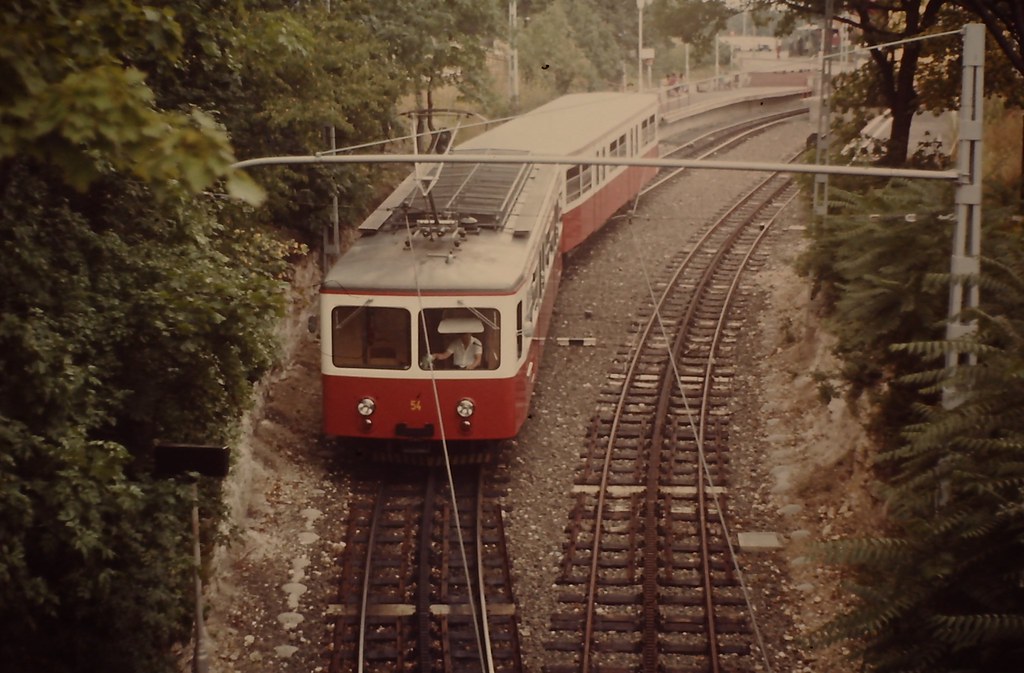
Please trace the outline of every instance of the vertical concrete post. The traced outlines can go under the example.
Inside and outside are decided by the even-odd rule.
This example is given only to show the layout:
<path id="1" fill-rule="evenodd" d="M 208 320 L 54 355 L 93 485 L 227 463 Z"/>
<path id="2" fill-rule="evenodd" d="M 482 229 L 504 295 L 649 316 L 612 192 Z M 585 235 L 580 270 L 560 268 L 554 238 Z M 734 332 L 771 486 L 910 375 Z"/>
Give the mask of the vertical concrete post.
<path id="1" fill-rule="evenodd" d="M 961 101 L 959 115 L 959 132 L 957 170 L 959 174 L 955 197 L 956 219 L 954 230 L 950 269 L 951 273 L 946 340 L 955 340 L 975 333 L 977 329 L 976 321 L 964 322 L 963 311 L 979 306 L 979 288 L 977 279 L 980 269 L 983 127 L 984 48 L 985 30 L 983 24 L 966 24 L 963 35 L 962 78 Z M 946 356 L 946 368 L 953 368 L 961 364 L 976 364 L 976 356 L 952 350 Z M 954 390 L 947 388 L 943 395 L 943 403 L 948 409 L 956 406 L 959 400 Z"/>

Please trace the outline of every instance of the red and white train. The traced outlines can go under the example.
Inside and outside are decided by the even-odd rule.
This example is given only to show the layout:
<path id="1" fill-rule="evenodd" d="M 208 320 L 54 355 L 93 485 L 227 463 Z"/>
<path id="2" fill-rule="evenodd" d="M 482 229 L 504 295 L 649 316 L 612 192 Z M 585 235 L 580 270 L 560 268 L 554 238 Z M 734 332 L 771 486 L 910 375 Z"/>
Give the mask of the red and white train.
<path id="1" fill-rule="evenodd" d="M 358 228 L 359 237 L 328 272 L 320 291 L 324 431 L 326 436 L 365 440 L 434 441 L 497 440 L 516 436 L 526 418 L 561 274 L 563 253 L 581 244 L 636 194 L 657 172 L 651 167 L 528 164 L 530 154 L 590 157 L 657 157 L 657 99 L 655 95 L 616 93 L 568 94 L 457 146 L 451 153 L 494 153 L 522 155 L 523 164 L 445 164 L 425 197 L 412 174 Z M 469 340 L 473 351 L 462 364 L 480 363 L 474 368 L 459 369 L 447 352 L 454 340 Z"/>

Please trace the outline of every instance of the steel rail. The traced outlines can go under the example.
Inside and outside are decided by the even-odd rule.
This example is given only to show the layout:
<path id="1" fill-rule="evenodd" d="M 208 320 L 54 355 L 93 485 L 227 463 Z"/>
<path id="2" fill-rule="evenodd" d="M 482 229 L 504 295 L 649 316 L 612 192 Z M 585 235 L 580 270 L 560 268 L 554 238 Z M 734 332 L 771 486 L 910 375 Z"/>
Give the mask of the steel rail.
<path id="1" fill-rule="evenodd" d="M 429 470 L 425 487 L 424 503 L 420 533 L 419 556 L 419 568 L 417 588 L 417 626 L 418 656 L 421 671 L 429 671 L 432 667 L 430 631 L 431 579 L 430 554 L 433 532 L 433 515 L 437 481 L 436 470 Z"/>
<path id="2" fill-rule="evenodd" d="M 707 132 L 671 150 L 662 156 L 667 157 L 687 149 L 698 147 L 701 142 L 729 133 L 736 135 L 728 136 L 720 143 L 691 158 L 703 159 L 723 150 L 728 149 L 742 141 L 767 129 L 782 123 L 805 112 L 795 110 L 766 116 L 760 120 L 750 120 Z M 689 169 L 681 167 L 668 171 L 666 175 L 657 177 L 653 182 L 642 189 L 639 196 L 643 196 L 664 184 L 684 171 Z M 757 121 L 762 121 L 756 125 L 750 126 Z"/>
<path id="3" fill-rule="evenodd" d="M 368 533 L 367 550 L 364 566 L 362 596 L 360 606 L 359 628 L 357 658 L 357 673 L 363 673 L 365 661 L 366 629 L 368 600 L 371 577 L 372 561 L 374 538 L 376 534 L 378 521 L 382 515 L 384 500 L 384 487 L 381 483 L 378 491 L 371 520 L 370 529 Z"/>
<path id="4" fill-rule="evenodd" d="M 715 354 L 736 289 L 742 276 L 742 272 L 756 247 L 767 231 L 767 226 L 760 231 L 748 250 L 734 275 L 717 321 L 706 364 L 700 402 L 699 425 L 696 435 L 698 455 L 697 497 L 701 555 L 704 560 L 703 579 L 711 673 L 720 673 L 720 660 L 710 558 L 710 532 L 708 528 L 708 482 L 710 474 L 705 457 L 704 449 L 712 382 L 712 373 L 715 362 Z M 765 199 L 765 205 L 781 192 L 790 181 L 786 181 Z M 766 186 L 775 178 L 777 174 L 769 177 L 759 185 L 758 190 Z M 719 518 L 724 521 L 723 512 L 718 507 Z M 766 206 L 762 205 L 755 211 L 755 215 Z M 741 230 L 737 228 L 737 237 Z"/>
<path id="5" fill-rule="evenodd" d="M 645 512 L 645 538 L 651 540 L 645 543 L 644 562 L 644 623 L 643 652 L 644 672 L 657 672 L 656 629 L 655 611 L 651 607 L 657 604 L 657 514 L 655 510 L 658 486 L 660 459 L 663 448 L 663 431 L 670 399 L 676 384 L 674 377 L 666 370 L 662 376 L 658 403 L 656 407 L 650 450 L 653 462 L 649 467 Z M 698 518 L 701 534 L 701 555 L 703 568 L 708 655 L 711 673 L 719 673 L 719 660 L 716 624 L 714 618 L 706 518 L 702 489 L 703 481 L 698 473 Z M 673 354 L 681 350 L 705 290 L 714 278 L 719 265 L 744 230 L 739 226 L 716 250 L 693 291 L 693 296 L 670 348 Z M 749 194 L 715 225 L 725 224 L 756 192 Z M 650 320 L 652 326 L 657 320 L 662 301 L 658 303 Z M 711 391 L 706 388 L 702 393 L 702 410 L 706 405 Z"/>
<path id="6" fill-rule="evenodd" d="M 645 546 L 644 591 L 644 671 L 657 671 L 655 620 L 651 604 L 656 603 L 657 557 L 652 551 L 656 552 L 656 538 L 657 518 L 655 508 L 664 428 L 669 401 L 678 381 L 666 371 L 662 378 L 650 445 L 652 458 L 658 456 L 649 468 L 649 478 L 646 496 L 645 537 L 648 529 L 655 528 L 654 541 Z M 705 484 L 698 465 L 697 486 L 698 519 L 700 533 L 707 636 L 710 671 L 716 673 L 720 671 L 717 625 L 714 615 L 714 603 L 710 564 L 710 549 Z M 678 353 L 682 348 L 706 288 L 713 281 L 722 259 L 732 252 L 732 248 L 744 231 L 742 224 L 734 230 L 716 251 L 693 291 L 693 296 L 670 348 L 672 353 Z M 776 177 L 772 175 L 743 197 L 715 226 L 733 222 L 740 210 L 756 199 L 763 199 L 762 189 Z M 700 420 L 702 428 L 706 425 L 707 409 L 711 395 L 710 377 L 706 374 L 700 400 Z M 728 299 L 720 314 L 719 327 L 723 322 L 729 306 Z M 659 300 L 651 319 L 651 325 L 657 320 L 659 309 L 663 302 Z M 734 286 L 749 256 L 749 252 L 734 277 Z M 698 438 L 698 455 L 702 455 L 703 435 Z M 710 355 L 707 366 L 709 372 L 714 360 Z M 685 397 L 686 393 L 680 385 L 680 393 Z M 777 190 L 765 200 L 769 200 L 776 194 Z"/>
<path id="7" fill-rule="evenodd" d="M 710 227 L 705 231 L 680 263 L 666 284 L 660 298 L 656 300 L 654 310 L 637 338 L 637 346 L 624 374 L 624 383 L 614 410 L 607 443 L 603 458 L 603 463 L 597 498 L 591 553 L 591 564 L 587 590 L 586 613 L 583 636 L 583 652 L 581 658 L 581 670 L 585 672 L 589 670 L 594 627 L 594 602 L 596 595 L 601 535 L 601 523 L 604 513 L 612 455 L 619 428 L 622 412 L 626 405 L 630 383 L 635 377 L 643 347 L 649 338 L 658 317 L 658 310 L 666 301 L 684 271 L 701 248 L 760 188 L 760 184 L 740 199 Z M 689 311 L 693 311 L 697 303 L 693 302 Z"/>
<path id="8" fill-rule="evenodd" d="M 599 557 L 602 533 L 601 523 L 604 515 L 611 461 L 622 415 L 628 396 L 629 384 L 635 377 L 644 343 L 648 340 L 658 314 L 656 309 L 637 338 L 637 347 L 630 360 L 624 375 L 624 383 L 614 410 L 604 455 L 595 509 L 593 535 L 591 545 L 591 561 L 588 582 L 581 662 L 581 671 L 586 672 L 590 670 L 591 647 L 594 628 L 594 604 L 597 588 Z M 670 294 L 683 270 L 687 268 L 701 247 L 725 220 L 724 216 L 705 232 L 677 267 L 656 305 L 661 306 Z"/>
<path id="9" fill-rule="evenodd" d="M 484 669 L 485 673 L 492 673 L 495 669 L 488 617 L 488 610 L 486 594 L 485 567 L 483 553 L 483 546 L 484 533 L 483 529 L 484 481 L 484 468 L 479 468 L 478 473 L 476 500 L 476 529 L 475 533 L 476 551 L 477 584 L 480 628 L 483 636 L 483 651 L 481 655 L 485 665 Z"/>
<path id="10" fill-rule="evenodd" d="M 698 501 L 700 509 L 701 533 L 703 553 L 709 556 L 707 533 L 707 494 L 705 484 L 713 486 L 704 451 L 708 414 L 707 404 L 711 396 L 712 375 L 716 360 L 715 356 L 724 330 L 726 319 L 742 277 L 742 273 L 749 263 L 752 256 L 779 216 L 798 194 L 800 190 L 794 190 L 792 194 L 780 205 L 770 219 L 766 221 L 744 256 L 723 301 L 723 306 L 709 348 L 709 355 L 705 368 L 704 379 L 697 437 L 700 474 L 698 476 Z M 712 609 L 710 572 L 705 574 L 705 587 L 709 617 Z M 789 180 L 783 184 L 774 196 L 782 195 L 793 183 Z M 763 643 L 760 642 L 760 630 L 752 617 L 760 648 L 764 655 Z M 725 527 L 722 507 L 714 495 L 720 519 Z M 729 540 L 727 528 L 725 540 Z M 714 671 L 718 670 L 716 665 Z"/>

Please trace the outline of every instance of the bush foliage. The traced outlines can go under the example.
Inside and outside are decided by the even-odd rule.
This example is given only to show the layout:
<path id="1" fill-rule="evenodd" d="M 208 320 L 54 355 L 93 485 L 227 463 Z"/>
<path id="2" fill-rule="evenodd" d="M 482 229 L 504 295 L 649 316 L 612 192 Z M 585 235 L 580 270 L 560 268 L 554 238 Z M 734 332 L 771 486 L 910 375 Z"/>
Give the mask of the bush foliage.
<path id="1" fill-rule="evenodd" d="M 323 148 L 323 126 L 336 125 L 340 144 L 385 136 L 399 87 L 361 3 L 347 3 L 328 16 L 320 3 L 226 0 L 95 0 L 71 4 L 30 0 L 6 4 L 0 12 L 0 275 L 5 289 L 0 298 L 0 595 L 0 656 L 5 671 L 172 671 L 171 644 L 189 639 L 191 559 L 188 488 L 150 477 L 153 440 L 226 443 L 256 381 L 278 356 L 273 328 L 280 314 L 288 253 L 300 248 L 275 231 L 308 237 L 326 218 L 327 193 L 336 188 L 346 209 L 356 218 L 370 191 L 369 171 L 267 170 L 254 179 L 230 168 L 237 157 L 312 153 Z M 207 501 L 203 511 L 218 511 L 218 503 Z"/>
<path id="2" fill-rule="evenodd" d="M 837 191 L 838 214 L 816 228 L 804 265 L 828 296 L 829 315 L 853 389 L 889 390 L 880 407 L 889 434 L 877 459 L 879 487 L 889 515 L 887 531 L 876 537 L 841 540 L 821 548 L 826 559 L 847 567 L 855 606 L 821 630 L 823 640 L 851 640 L 867 671 L 1013 671 L 1024 657 L 1024 325 L 1024 260 L 1020 222 L 995 203 L 999 189 L 990 190 L 985 213 L 980 309 L 965 318 L 977 320 L 977 336 L 954 344 L 943 341 L 953 211 L 950 188 L 896 182 L 861 194 Z M 951 350 L 976 355 L 979 364 L 944 370 L 944 356 Z"/>

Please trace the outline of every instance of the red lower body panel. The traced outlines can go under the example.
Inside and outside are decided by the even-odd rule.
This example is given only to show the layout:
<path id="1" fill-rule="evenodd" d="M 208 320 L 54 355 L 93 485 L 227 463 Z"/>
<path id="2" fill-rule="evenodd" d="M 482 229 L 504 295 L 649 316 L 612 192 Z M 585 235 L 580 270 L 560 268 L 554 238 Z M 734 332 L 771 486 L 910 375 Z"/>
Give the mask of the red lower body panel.
<path id="1" fill-rule="evenodd" d="M 525 377 L 523 372 L 517 377 L 502 379 L 485 379 L 437 380 L 438 405 L 431 381 L 422 379 L 390 379 L 323 375 L 324 430 L 326 435 L 369 439 L 438 440 L 442 439 L 442 420 L 445 438 L 452 440 L 489 440 L 515 437 L 526 415 L 528 403 Z M 475 413 L 468 419 L 460 418 L 456 412 L 457 403 L 466 397 L 475 403 Z M 372 416 L 365 418 L 357 412 L 357 403 L 368 396 L 376 402 L 376 409 Z"/>
<path id="2" fill-rule="evenodd" d="M 561 250 L 565 252 L 572 250 L 605 224 L 609 218 L 630 201 L 657 173 L 657 169 L 645 167 L 629 167 L 626 171 L 604 185 L 585 201 L 563 215 L 563 230 Z M 648 156 L 652 157 L 658 155 L 656 150 Z"/>

